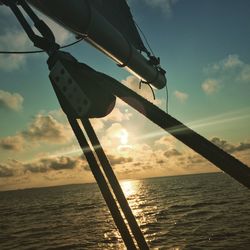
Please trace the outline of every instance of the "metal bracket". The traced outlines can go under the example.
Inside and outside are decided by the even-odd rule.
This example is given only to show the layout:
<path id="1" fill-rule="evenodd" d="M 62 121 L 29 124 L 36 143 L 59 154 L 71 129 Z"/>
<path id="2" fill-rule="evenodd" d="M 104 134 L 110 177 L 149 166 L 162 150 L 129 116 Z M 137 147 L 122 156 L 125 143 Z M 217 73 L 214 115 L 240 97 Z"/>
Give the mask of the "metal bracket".
<path id="1" fill-rule="evenodd" d="M 1 2 L 0 0 L 0 5 L 4 4 L 9 7 L 21 25 L 31 41 L 33 42 L 34 46 L 46 51 L 49 55 L 52 54 L 61 47 L 55 42 L 55 38 L 53 33 L 46 23 L 39 19 L 35 12 L 32 9 L 26 2 L 26 0 L 2 0 Z M 26 17 L 21 10 L 19 6 L 21 6 L 26 13 L 29 18 L 33 21 L 35 27 L 39 32 L 42 35 L 36 35 L 29 23 L 26 19 Z"/>
<path id="2" fill-rule="evenodd" d="M 91 104 L 90 100 L 89 99 L 83 91 L 78 85 L 77 83 L 64 66 L 61 61 L 57 61 L 53 67 L 49 75 L 52 80 L 52 82 L 61 92 L 63 96 L 64 96 L 71 106 L 71 107 L 79 117 L 84 117 L 88 112 L 90 108 Z"/>

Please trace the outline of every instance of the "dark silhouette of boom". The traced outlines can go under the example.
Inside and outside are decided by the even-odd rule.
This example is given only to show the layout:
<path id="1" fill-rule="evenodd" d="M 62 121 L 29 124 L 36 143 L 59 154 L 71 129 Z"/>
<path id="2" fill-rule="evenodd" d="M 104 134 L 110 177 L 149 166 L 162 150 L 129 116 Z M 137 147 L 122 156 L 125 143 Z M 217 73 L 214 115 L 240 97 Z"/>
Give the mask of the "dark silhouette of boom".
<path id="1" fill-rule="evenodd" d="M 29 0 L 27 1 L 48 16 L 66 28 L 85 39 L 89 43 L 102 52 L 111 58 L 119 65 L 126 68 L 132 73 L 138 76 L 147 82 L 159 89 L 163 88 L 166 84 L 165 71 L 156 63 L 150 63 L 156 60 L 148 60 L 139 52 L 144 51 L 148 53 L 138 33 L 128 6 L 126 0 L 90 0 L 45 0 L 41 1 L 37 0 Z"/>

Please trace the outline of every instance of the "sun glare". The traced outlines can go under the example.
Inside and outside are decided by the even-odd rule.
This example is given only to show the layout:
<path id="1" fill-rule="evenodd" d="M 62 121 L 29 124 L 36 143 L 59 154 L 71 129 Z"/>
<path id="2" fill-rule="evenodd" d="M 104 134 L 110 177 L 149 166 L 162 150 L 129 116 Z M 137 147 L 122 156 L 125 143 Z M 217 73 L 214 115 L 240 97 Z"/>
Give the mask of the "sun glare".
<path id="1" fill-rule="evenodd" d="M 136 193 L 137 191 L 137 186 L 135 181 L 129 180 L 123 180 L 125 181 L 121 181 L 120 183 L 123 191 L 126 197 L 128 197 Z"/>
<path id="2" fill-rule="evenodd" d="M 122 153 L 126 153 L 132 148 L 131 145 L 128 144 L 128 141 L 129 135 L 126 129 L 122 129 L 119 133 L 118 135 L 119 141 L 118 151 Z"/>
<path id="3" fill-rule="evenodd" d="M 127 145 L 128 141 L 128 132 L 124 129 L 122 129 L 119 136 L 120 140 L 120 144 L 123 145 Z"/>

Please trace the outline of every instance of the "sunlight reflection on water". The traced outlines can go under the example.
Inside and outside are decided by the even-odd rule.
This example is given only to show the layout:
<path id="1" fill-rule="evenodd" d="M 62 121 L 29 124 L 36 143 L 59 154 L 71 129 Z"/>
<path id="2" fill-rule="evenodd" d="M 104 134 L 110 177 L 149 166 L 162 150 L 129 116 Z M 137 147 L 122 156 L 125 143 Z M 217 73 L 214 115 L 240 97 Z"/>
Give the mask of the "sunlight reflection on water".
<path id="1" fill-rule="evenodd" d="M 131 180 L 121 181 L 121 185 L 137 220 L 151 249 L 183 249 L 187 250 L 196 249 L 243 249 L 249 250 L 246 246 L 250 246 L 250 220 L 249 216 L 250 202 L 249 192 L 226 176 L 222 174 L 204 175 L 156 178 L 144 180 Z M 74 185 L 59 187 L 7 192 L 0 193 L 0 249 L 8 250 L 17 249 L 21 250 L 28 249 L 69 249 L 80 250 L 84 249 L 97 250 L 108 250 L 125 249 L 121 238 L 96 184 L 87 184 L 83 185 Z"/>
<path id="2" fill-rule="evenodd" d="M 122 180 L 120 183 L 122 189 L 124 193 L 126 198 L 128 199 L 131 195 L 136 195 L 139 190 L 138 191 L 139 182 L 141 181 L 137 180 Z"/>

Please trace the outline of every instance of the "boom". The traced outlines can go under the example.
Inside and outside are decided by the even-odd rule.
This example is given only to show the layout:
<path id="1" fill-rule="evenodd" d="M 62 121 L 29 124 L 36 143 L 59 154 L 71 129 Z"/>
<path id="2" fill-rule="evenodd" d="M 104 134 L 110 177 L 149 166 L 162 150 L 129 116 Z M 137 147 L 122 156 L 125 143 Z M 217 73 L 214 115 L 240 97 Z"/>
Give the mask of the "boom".
<path id="1" fill-rule="evenodd" d="M 132 38 L 120 31 L 101 14 L 96 7 L 95 1 L 81 0 L 70 0 L 72 1 L 64 0 L 45 0 L 41 1 L 37 0 L 28 0 L 28 2 L 63 26 L 67 28 L 79 36 L 82 36 L 88 42 L 114 60 L 121 66 L 126 68 L 131 72 L 159 89 L 163 88 L 166 84 L 165 71 L 161 69 L 158 65 L 153 64 L 148 60 L 135 48 L 136 44 L 135 38 Z M 110 1 L 102 1 L 103 3 L 108 5 Z M 115 9 L 112 11 L 120 11 Z M 143 49 L 139 45 L 139 49 Z"/>

